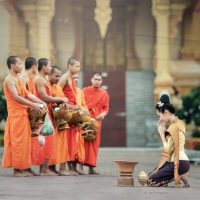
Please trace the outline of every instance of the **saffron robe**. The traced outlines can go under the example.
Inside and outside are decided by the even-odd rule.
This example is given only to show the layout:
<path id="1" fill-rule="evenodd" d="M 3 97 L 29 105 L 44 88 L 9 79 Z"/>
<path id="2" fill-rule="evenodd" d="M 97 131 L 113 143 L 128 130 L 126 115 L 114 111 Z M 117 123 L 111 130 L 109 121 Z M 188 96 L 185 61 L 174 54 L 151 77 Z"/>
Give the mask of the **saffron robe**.
<path id="1" fill-rule="evenodd" d="M 67 161 L 77 161 L 77 132 L 76 128 L 71 128 L 67 130 L 67 134 L 66 134 L 68 146 L 69 160 Z M 67 96 L 70 105 L 77 105 L 76 98 L 76 86 L 73 80 L 72 79 L 72 84 L 66 84 L 66 85 L 63 89 L 63 91 L 65 95 L 66 98 Z"/>
<path id="2" fill-rule="evenodd" d="M 56 155 L 55 144 L 55 134 L 47 136 L 45 136 L 45 143 L 43 149 L 43 155 L 44 159 L 55 159 Z M 53 96 L 51 89 L 51 84 L 50 86 L 49 80 L 48 82 L 45 78 L 46 82 L 46 89 L 45 87 L 47 95 L 52 96 Z M 51 117 L 51 106 L 52 106 L 50 102 L 47 106 L 48 106 L 48 113 L 51 120 L 52 120 Z M 41 99 L 39 94 L 37 90 L 37 85 L 36 87 L 36 96 Z"/>
<path id="3" fill-rule="evenodd" d="M 68 151 L 67 136 L 67 130 L 61 130 L 63 131 L 58 130 L 58 128 L 54 126 L 55 130 L 55 137 L 54 135 L 55 143 L 55 155 L 56 155 L 54 159 L 50 159 L 49 161 L 49 165 L 54 165 L 62 163 L 67 162 L 69 158 Z M 52 95 L 55 97 L 65 97 L 64 92 L 63 94 L 62 88 L 61 88 L 55 84 L 51 86 Z"/>
<path id="4" fill-rule="evenodd" d="M 77 152 L 76 157 L 78 161 L 78 162 L 83 163 L 84 163 L 85 157 L 85 152 L 84 139 L 81 135 L 82 131 L 83 132 L 82 130 L 77 128 L 76 130 L 77 132 L 77 136 L 76 140 L 77 146 Z M 86 105 L 84 97 L 84 93 L 83 92 L 80 88 L 76 88 L 76 100 L 77 104 L 81 107 L 81 109 L 87 112 L 89 112 Z"/>
<path id="5" fill-rule="evenodd" d="M 31 155 L 32 165 L 38 166 L 42 164 L 44 161 L 43 146 L 40 145 L 38 139 L 38 137 L 31 137 Z M 35 86 L 34 81 L 33 79 L 29 79 L 26 84 L 26 88 L 28 91 L 34 95 L 38 95 L 37 94 Z"/>
<path id="6" fill-rule="evenodd" d="M 99 88 L 95 88 L 91 86 L 90 86 L 83 89 L 86 105 L 90 113 L 91 117 L 92 117 L 95 119 L 99 114 L 103 113 L 103 112 L 107 114 L 109 110 L 109 96 L 107 92 L 106 91 Z M 89 165 L 95 167 L 96 167 L 97 160 L 98 154 L 98 150 L 100 145 L 101 131 L 101 126 L 102 122 L 100 121 L 98 121 L 98 132 L 96 140 L 92 142 L 89 142 L 85 141 L 85 165 Z"/>
<path id="7" fill-rule="evenodd" d="M 16 101 L 13 97 L 6 85 L 4 85 L 3 88 L 7 103 L 8 118 L 7 118 L 4 135 L 4 151 L 2 163 L 2 167 L 7 168 L 11 168 L 23 170 L 31 167 L 31 131 L 28 114 L 27 109 L 28 111 L 28 106 L 22 104 Z M 22 83 L 19 79 L 17 84 L 16 87 L 17 91 L 20 96 L 24 98 L 28 95 L 28 91 L 23 87 Z"/>

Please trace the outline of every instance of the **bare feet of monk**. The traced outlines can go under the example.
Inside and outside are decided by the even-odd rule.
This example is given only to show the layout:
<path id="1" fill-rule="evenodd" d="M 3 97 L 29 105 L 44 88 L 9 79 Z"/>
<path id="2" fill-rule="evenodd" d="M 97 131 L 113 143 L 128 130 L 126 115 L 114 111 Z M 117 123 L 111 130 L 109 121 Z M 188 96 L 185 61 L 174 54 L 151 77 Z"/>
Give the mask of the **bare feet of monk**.
<path id="1" fill-rule="evenodd" d="M 40 175 L 43 176 L 56 176 L 59 175 L 54 172 L 48 169 L 42 169 Z"/>
<path id="2" fill-rule="evenodd" d="M 88 174 L 91 175 L 100 175 L 100 173 L 99 173 L 94 170 L 94 167 L 90 166 L 89 169 Z"/>
<path id="3" fill-rule="evenodd" d="M 74 162 L 69 162 L 67 163 L 68 167 L 68 171 L 71 175 L 72 176 L 78 176 L 79 175 L 77 171 L 76 173 L 76 163 Z"/>
<path id="4" fill-rule="evenodd" d="M 35 172 L 35 171 L 30 168 L 29 167 L 26 171 L 34 176 L 39 176 L 41 175 Z"/>
<path id="5" fill-rule="evenodd" d="M 71 166 L 72 165 L 68 163 L 68 171 L 66 168 L 66 163 L 61 163 L 60 165 L 59 172 L 61 175 L 66 176 L 74 176 L 78 174 L 73 173 L 73 171 Z"/>
<path id="6" fill-rule="evenodd" d="M 85 175 L 84 171 L 83 170 L 83 165 L 82 164 L 78 164 L 78 169 L 76 169 L 76 172 L 80 175 Z"/>
<path id="7" fill-rule="evenodd" d="M 72 170 L 67 171 L 72 175 L 70 176 L 78 176 L 79 175 L 76 171 Z"/>
<path id="8" fill-rule="evenodd" d="M 86 174 L 82 171 L 78 170 L 74 171 L 78 173 L 78 175 L 84 175 Z"/>
<path id="9" fill-rule="evenodd" d="M 54 165 L 50 166 L 49 165 L 49 169 L 53 172 L 58 175 L 63 175 L 61 174 L 60 173 L 57 169 L 56 171 L 56 166 Z"/>
<path id="10" fill-rule="evenodd" d="M 13 176 L 16 177 L 29 177 L 32 176 L 25 171 L 27 170 L 24 170 L 14 169 L 14 171 Z"/>
<path id="11" fill-rule="evenodd" d="M 60 175 L 63 176 L 72 176 L 70 172 L 66 170 L 59 170 Z"/>

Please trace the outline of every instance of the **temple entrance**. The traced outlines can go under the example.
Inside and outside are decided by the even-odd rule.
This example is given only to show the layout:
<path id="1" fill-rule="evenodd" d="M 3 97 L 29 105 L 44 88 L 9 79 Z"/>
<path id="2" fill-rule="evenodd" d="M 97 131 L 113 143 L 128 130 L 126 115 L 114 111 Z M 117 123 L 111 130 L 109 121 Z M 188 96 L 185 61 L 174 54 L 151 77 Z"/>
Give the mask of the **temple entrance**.
<path id="1" fill-rule="evenodd" d="M 103 85 L 107 90 L 110 96 L 110 110 L 109 114 L 103 122 L 101 146 L 108 147 L 126 146 L 126 113 L 125 106 L 126 108 L 125 85 L 126 57 L 126 16 L 127 16 L 125 3 L 124 5 L 120 5 L 115 1 L 111 1 L 112 13 L 112 19 L 109 25 L 107 31 L 105 38 L 101 38 L 100 31 L 97 22 L 93 19 L 95 18 L 94 13 L 95 5 L 87 6 L 83 7 L 83 57 L 84 79 L 84 85 L 89 85 L 91 76 L 94 72 L 98 72 L 102 73 L 104 82 L 103 81 Z"/>
<path id="2" fill-rule="evenodd" d="M 102 135 L 101 146 L 108 147 L 117 147 L 122 146 L 120 147 L 126 146 L 126 127 L 125 106 L 125 76 L 124 71 L 114 71 L 106 74 L 105 72 L 102 74 L 107 76 L 103 78 L 103 86 L 108 88 L 108 92 L 110 97 L 110 109 L 109 114 L 103 122 L 102 131 Z M 84 85 L 90 85 L 90 79 L 93 73 L 91 72 L 86 71 L 85 73 L 84 71 Z"/>

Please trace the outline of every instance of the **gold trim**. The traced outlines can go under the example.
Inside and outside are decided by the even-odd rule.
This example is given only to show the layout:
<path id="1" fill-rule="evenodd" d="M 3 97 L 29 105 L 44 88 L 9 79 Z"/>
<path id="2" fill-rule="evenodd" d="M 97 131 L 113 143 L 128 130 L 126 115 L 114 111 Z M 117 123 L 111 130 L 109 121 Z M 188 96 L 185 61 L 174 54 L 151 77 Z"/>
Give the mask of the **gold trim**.
<path id="1" fill-rule="evenodd" d="M 112 19 L 112 9 L 110 7 L 110 0 L 96 0 L 95 16 L 95 20 L 97 23 L 99 27 L 102 39 L 104 39 L 106 35 L 108 27 L 109 24 Z"/>

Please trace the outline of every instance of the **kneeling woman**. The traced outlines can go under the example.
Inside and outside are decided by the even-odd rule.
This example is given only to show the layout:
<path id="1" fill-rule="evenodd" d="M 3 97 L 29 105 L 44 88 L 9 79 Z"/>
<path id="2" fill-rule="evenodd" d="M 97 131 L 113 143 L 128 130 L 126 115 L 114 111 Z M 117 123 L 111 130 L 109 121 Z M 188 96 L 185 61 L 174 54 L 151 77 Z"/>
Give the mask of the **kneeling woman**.
<path id="1" fill-rule="evenodd" d="M 179 188 L 182 179 L 185 187 L 189 187 L 188 180 L 187 182 L 186 174 L 189 170 L 190 166 L 189 160 L 184 150 L 185 138 L 185 126 L 184 122 L 178 119 L 175 115 L 175 109 L 170 102 L 168 95 L 165 94 L 160 97 L 160 101 L 157 103 L 156 108 L 157 114 L 159 118 L 158 127 L 158 131 L 160 135 L 163 145 L 163 149 L 160 161 L 158 165 L 154 171 L 150 173 L 149 172 L 148 186 L 167 186 L 168 183 L 175 180 L 175 186 Z"/>

